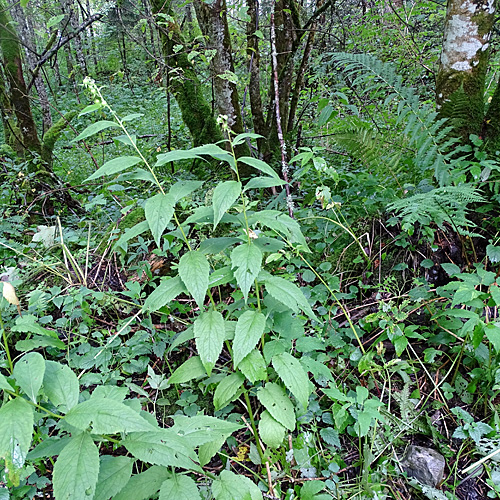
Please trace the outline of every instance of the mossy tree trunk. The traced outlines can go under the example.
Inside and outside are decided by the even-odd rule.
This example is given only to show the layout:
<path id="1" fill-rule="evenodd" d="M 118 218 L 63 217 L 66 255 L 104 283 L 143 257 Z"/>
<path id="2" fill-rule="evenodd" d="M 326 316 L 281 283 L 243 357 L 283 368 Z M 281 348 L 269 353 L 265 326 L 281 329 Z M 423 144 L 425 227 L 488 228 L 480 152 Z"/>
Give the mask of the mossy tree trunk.
<path id="1" fill-rule="evenodd" d="M 170 75 L 170 86 L 173 94 L 180 108 L 183 120 L 190 132 L 195 147 L 223 140 L 223 135 L 212 113 L 211 107 L 204 96 L 203 86 L 198 77 L 196 70 L 188 59 L 188 54 L 185 48 L 186 46 L 177 23 L 173 19 L 163 0 L 151 0 L 153 14 L 157 16 L 157 24 L 161 41 L 163 55 Z M 174 46 L 185 47 L 181 50 L 173 50 Z"/>
<path id="2" fill-rule="evenodd" d="M 231 131 L 236 135 L 244 132 L 233 61 L 231 41 L 227 19 L 227 6 L 225 0 L 216 0 L 209 4 L 201 0 L 195 0 L 194 5 L 199 26 L 207 41 L 208 48 L 214 50 L 215 52 L 210 64 L 210 69 L 214 87 L 215 100 L 219 114 L 227 116 L 227 123 Z M 248 145 L 244 142 L 235 148 L 237 156 L 249 156 L 249 150 Z"/>
<path id="3" fill-rule="evenodd" d="M 489 46 L 496 8 L 496 0 L 448 0 L 445 24 L 443 45 L 436 83 L 436 100 L 439 111 L 439 118 L 450 118 L 456 132 L 467 142 L 470 134 L 481 135 L 485 116 L 484 101 L 485 81 L 490 53 Z"/>

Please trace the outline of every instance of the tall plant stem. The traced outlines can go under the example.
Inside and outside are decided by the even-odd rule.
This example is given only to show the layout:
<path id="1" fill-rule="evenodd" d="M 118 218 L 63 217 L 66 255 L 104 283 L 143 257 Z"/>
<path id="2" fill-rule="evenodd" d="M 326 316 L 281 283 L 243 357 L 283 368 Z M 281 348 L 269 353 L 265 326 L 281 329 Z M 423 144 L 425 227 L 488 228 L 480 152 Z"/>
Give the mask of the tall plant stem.
<path id="1" fill-rule="evenodd" d="M 259 437 L 254 418 L 250 400 L 249 397 L 248 392 L 245 388 L 244 392 L 243 392 L 251 425 L 254 435 L 256 443 L 257 450 L 262 464 L 266 463 L 266 460 L 261 447 Z"/>
<path id="2" fill-rule="evenodd" d="M 9 366 L 9 370 L 12 375 L 13 371 L 13 365 L 8 344 L 8 342 L 4 325 L 3 320 L 1 313 L 0 314 L 0 327 L 2 330 L 2 334 L 3 338 L 4 348 L 7 358 Z"/>

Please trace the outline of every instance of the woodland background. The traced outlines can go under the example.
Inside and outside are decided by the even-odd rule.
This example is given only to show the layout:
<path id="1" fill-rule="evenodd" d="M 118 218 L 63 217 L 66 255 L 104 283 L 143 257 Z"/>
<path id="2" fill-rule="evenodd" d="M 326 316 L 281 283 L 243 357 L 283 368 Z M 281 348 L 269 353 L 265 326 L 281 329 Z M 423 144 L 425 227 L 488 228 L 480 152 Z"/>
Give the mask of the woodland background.
<path id="1" fill-rule="evenodd" d="M 336 1 L 186 1 L 0 0 L 0 92 L 2 127 L 0 143 L 0 256 L 2 297 L 0 304 L 0 498 L 111 499 L 303 499 L 480 499 L 500 496 L 500 319 L 499 173 L 500 97 L 496 1 Z M 428 471 L 430 462 L 410 463 L 417 445 L 437 460 L 437 472 Z"/>

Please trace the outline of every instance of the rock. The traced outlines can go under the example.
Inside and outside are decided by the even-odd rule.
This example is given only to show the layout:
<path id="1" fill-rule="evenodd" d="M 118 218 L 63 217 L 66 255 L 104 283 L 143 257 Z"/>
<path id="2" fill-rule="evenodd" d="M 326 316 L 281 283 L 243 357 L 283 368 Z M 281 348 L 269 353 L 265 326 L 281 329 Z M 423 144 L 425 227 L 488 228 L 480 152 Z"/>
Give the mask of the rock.
<path id="1" fill-rule="evenodd" d="M 440 484 L 444 477 L 445 459 L 441 454 L 434 450 L 429 448 L 418 446 L 410 445 L 407 450 L 405 455 L 401 463 L 403 469 L 409 476 L 418 480 L 422 483 L 435 488 L 439 484 Z"/>

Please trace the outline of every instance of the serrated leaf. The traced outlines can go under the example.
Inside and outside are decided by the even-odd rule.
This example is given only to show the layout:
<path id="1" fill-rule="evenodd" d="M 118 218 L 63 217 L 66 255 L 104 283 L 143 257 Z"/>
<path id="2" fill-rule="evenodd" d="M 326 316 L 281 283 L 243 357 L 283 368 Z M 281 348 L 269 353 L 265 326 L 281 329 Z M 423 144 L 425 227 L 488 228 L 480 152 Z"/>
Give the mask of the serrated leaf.
<path id="1" fill-rule="evenodd" d="M 197 189 L 203 185 L 203 181 L 189 181 L 185 180 L 183 181 L 179 181 L 172 185 L 169 190 L 168 195 L 174 199 L 174 205 L 183 198 L 187 196 Z"/>
<path id="2" fill-rule="evenodd" d="M 85 182 L 96 179 L 100 177 L 112 175 L 122 171 L 139 163 L 143 160 L 139 157 L 131 156 L 123 156 L 110 160 L 105 163 L 96 171 L 89 177 L 87 178 Z"/>
<path id="3" fill-rule="evenodd" d="M 201 500 L 201 498 L 195 481 L 187 476 L 179 474 L 175 474 L 170 478 L 166 480 L 161 486 L 159 500 Z"/>
<path id="4" fill-rule="evenodd" d="M 222 268 L 220 268 L 210 274 L 209 279 L 209 287 L 220 286 L 231 282 L 234 278 L 234 274 L 229 266 L 225 266 Z"/>
<path id="5" fill-rule="evenodd" d="M 238 319 L 235 331 L 235 336 L 233 342 L 233 353 L 234 367 L 237 368 L 242 359 L 252 351 L 263 335 L 266 322 L 266 319 L 264 315 L 258 311 L 248 310 L 243 313 Z"/>
<path id="6" fill-rule="evenodd" d="M 214 393 L 213 403 L 216 410 L 223 408 L 236 398 L 239 392 L 240 387 L 244 384 L 245 378 L 241 373 L 235 372 L 223 378 L 218 384 Z"/>
<path id="7" fill-rule="evenodd" d="M 254 349 L 239 363 L 238 367 L 248 380 L 253 384 L 259 380 L 265 380 L 267 376 L 267 366 L 265 361 L 262 355 L 259 350 Z"/>
<path id="8" fill-rule="evenodd" d="M 23 467 L 31 443 L 34 421 L 33 407 L 27 401 L 20 397 L 18 397 L 4 404 L 0 409 L 0 458 L 4 458 L 7 463 L 11 463 L 15 468 L 19 469 Z"/>
<path id="9" fill-rule="evenodd" d="M 484 328 L 485 334 L 488 339 L 491 343 L 497 353 L 500 352 L 500 327 L 498 323 L 489 322 Z"/>
<path id="10" fill-rule="evenodd" d="M 194 322 L 194 333 L 196 342 L 196 346 L 202 362 L 209 376 L 218 359 L 222 349 L 225 338 L 225 323 L 221 313 L 212 309 L 201 314 Z"/>
<path id="11" fill-rule="evenodd" d="M 24 315 L 16 319 L 16 324 L 10 328 L 11 330 L 17 332 L 29 333 L 33 333 L 41 335 L 48 336 L 58 339 L 58 335 L 56 331 L 50 330 L 43 327 L 37 322 L 37 318 L 32 315 Z"/>
<path id="12" fill-rule="evenodd" d="M 78 379 L 74 372 L 67 366 L 54 361 L 45 361 L 45 372 L 43 382 L 43 388 L 45 393 L 51 402 L 63 412 L 66 412 L 78 404 L 79 396 L 79 384 Z"/>
<path id="13" fill-rule="evenodd" d="M 113 497 L 113 500 L 148 500 L 156 494 L 159 490 L 164 481 L 171 477 L 169 470 L 164 467 L 156 466 L 152 466 L 144 472 L 132 476 L 121 491 L 117 495 Z"/>
<path id="14" fill-rule="evenodd" d="M 106 120 L 102 120 L 92 124 L 87 127 L 86 129 L 70 142 L 71 143 L 77 142 L 81 140 L 85 139 L 108 128 L 113 127 L 120 127 L 116 122 Z"/>
<path id="15" fill-rule="evenodd" d="M 500 262 L 500 247 L 489 244 L 486 248 L 486 253 L 488 258 L 492 263 L 496 263 Z"/>
<path id="16" fill-rule="evenodd" d="M 241 242 L 240 238 L 234 237 L 220 237 L 218 238 L 212 238 L 205 240 L 201 242 L 199 247 L 199 251 L 205 254 L 215 254 L 219 253 L 223 251 L 228 247 L 236 243 Z"/>
<path id="17" fill-rule="evenodd" d="M 442 263 L 441 266 L 449 276 L 454 276 L 452 275 L 460 274 L 460 269 L 457 265 L 450 263 Z"/>
<path id="18" fill-rule="evenodd" d="M 257 397 L 261 403 L 269 412 L 272 417 L 289 430 L 293 431 L 295 428 L 295 424 L 296 420 L 293 406 L 282 387 L 269 381 L 265 386 L 260 388 L 257 392 Z"/>
<path id="19" fill-rule="evenodd" d="M 261 160 L 256 158 L 246 157 L 239 157 L 237 162 L 241 162 L 251 166 L 264 173 L 274 178 L 279 179 L 279 175 L 268 164 Z"/>
<path id="20" fill-rule="evenodd" d="M 100 457 L 100 466 L 97 484 L 95 494 L 93 500 L 107 500 L 113 497 L 122 490 L 129 480 L 132 473 L 133 460 L 130 457 L 105 455 Z"/>
<path id="21" fill-rule="evenodd" d="M 154 427 L 135 411 L 124 404 L 109 398 L 93 398 L 78 404 L 66 414 L 65 421 L 69 424 L 81 430 L 86 430 L 90 427 L 95 434 L 112 434 L 120 432 L 128 432 L 152 430 Z"/>
<path id="22" fill-rule="evenodd" d="M 131 239 L 148 230 L 149 230 L 149 223 L 145 220 L 137 224 L 131 228 L 127 229 L 125 233 L 120 237 L 113 247 L 113 252 L 118 248 L 123 248 L 123 250 L 127 251 L 128 246 L 127 242 Z"/>
<path id="23" fill-rule="evenodd" d="M 500 288 L 497 284 L 493 284 L 490 288 L 490 293 L 496 305 L 499 306 L 500 304 Z"/>
<path id="24" fill-rule="evenodd" d="M 267 291 L 272 297 L 291 309 L 293 312 L 298 313 L 300 308 L 312 319 L 318 321 L 307 300 L 299 288 L 291 282 L 279 277 L 269 275 L 265 280 L 265 287 Z"/>
<path id="25" fill-rule="evenodd" d="M 45 371 L 45 361 L 41 354 L 33 352 L 24 355 L 14 366 L 13 375 L 17 384 L 26 395 L 35 403 L 36 403 L 38 393 L 42 385 Z"/>
<path id="26" fill-rule="evenodd" d="M 94 497 L 99 471 L 99 452 L 90 435 L 86 432 L 82 432 L 72 438 L 60 454 L 54 466 L 53 475 L 53 481 L 54 495 L 56 499 L 87 500 Z"/>
<path id="27" fill-rule="evenodd" d="M 206 371 L 203 365 L 199 356 L 193 356 L 187 360 L 175 370 L 171 376 L 168 380 L 169 384 L 176 384 L 185 383 L 189 381 L 202 376 L 206 376 Z"/>
<path id="28" fill-rule="evenodd" d="M 144 303 L 143 310 L 148 311 L 158 311 L 159 309 L 173 301 L 176 297 L 182 293 L 187 293 L 187 290 L 179 275 L 172 278 L 163 278 L 160 284 L 149 296 Z"/>
<path id="29" fill-rule="evenodd" d="M 212 202 L 214 211 L 214 230 L 224 214 L 233 204 L 238 198 L 241 193 L 242 187 L 241 183 L 237 181 L 228 181 L 218 184 L 213 193 L 213 198 Z"/>
<path id="30" fill-rule="evenodd" d="M 54 347 L 58 349 L 66 349 L 66 346 L 62 340 L 50 337 L 35 335 L 31 339 L 21 340 L 15 343 L 15 347 L 17 351 L 22 352 L 32 351 L 41 347 Z"/>
<path id="31" fill-rule="evenodd" d="M 250 479 L 243 475 L 239 474 L 238 475 L 228 470 L 223 470 L 220 475 L 212 484 L 212 492 L 216 500 L 262 500 L 262 494 L 259 488 Z"/>
<path id="32" fill-rule="evenodd" d="M 197 415 L 192 417 L 188 417 L 184 415 L 173 415 L 174 425 L 170 429 L 185 440 L 186 445 L 194 448 L 212 441 L 215 439 L 225 439 L 234 432 L 242 428 L 242 426 L 226 420 L 222 420 L 217 418 L 205 415 Z"/>
<path id="33" fill-rule="evenodd" d="M 231 253 L 231 258 L 232 268 L 239 287 L 240 287 L 246 300 L 248 296 L 248 293 L 261 269 L 263 255 L 261 250 L 255 245 L 249 243 L 245 243 L 235 247 Z"/>
<path id="34" fill-rule="evenodd" d="M 286 181 L 279 179 L 268 177 L 257 177 L 251 179 L 246 183 L 244 187 L 244 191 L 252 189 L 258 189 L 267 188 L 285 185 Z"/>
<path id="35" fill-rule="evenodd" d="M 200 308 L 203 309 L 204 301 L 208 287 L 210 266 L 205 256 L 200 251 L 189 251 L 180 258 L 179 265 L 179 274 L 186 287 Z"/>
<path id="36" fill-rule="evenodd" d="M 122 441 L 123 446 L 135 457 L 145 462 L 166 467 L 179 467 L 190 470 L 202 471 L 197 462 L 197 457 L 195 452 L 192 447 L 186 444 L 186 440 L 180 437 L 170 429 L 164 429 L 149 432 L 129 433 Z"/>
<path id="37" fill-rule="evenodd" d="M 181 160 L 188 159 L 202 159 L 198 154 L 190 150 L 176 150 L 165 153 L 157 155 L 157 160 L 154 167 L 162 166 L 168 163 Z"/>
<path id="38" fill-rule="evenodd" d="M 162 194 L 160 193 L 146 200 L 145 209 L 145 216 L 154 239 L 158 247 L 160 247 L 160 239 L 163 232 L 173 216 L 175 203 L 174 199 L 168 194 Z"/>
<path id="39" fill-rule="evenodd" d="M 4 375 L 0 374 L 0 388 L 1 390 L 14 391 L 14 389 L 9 383 L 7 379 Z"/>
<path id="40" fill-rule="evenodd" d="M 267 410 L 261 413 L 261 418 L 258 425 L 259 435 L 265 444 L 273 448 L 278 448 L 283 442 L 286 432 L 286 428 L 273 418 Z"/>
<path id="41" fill-rule="evenodd" d="M 305 371 L 299 361 L 287 352 L 275 355 L 272 359 L 272 363 L 273 367 L 290 392 L 294 395 L 298 402 L 303 406 L 304 410 L 307 408 L 309 397 L 311 392 L 309 379 Z"/>
<path id="42" fill-rule="evenodd" d="M 61 438 L 57 436 L 52 436 L 45 439 L 38 445 L 32 450 L 28 453 L 27 458 L 29 460 L 35 460 L 41 458 L 51 457 L 59 455 L 64 448 L 69 442 L 72 438 L 68 436 Z"/>

